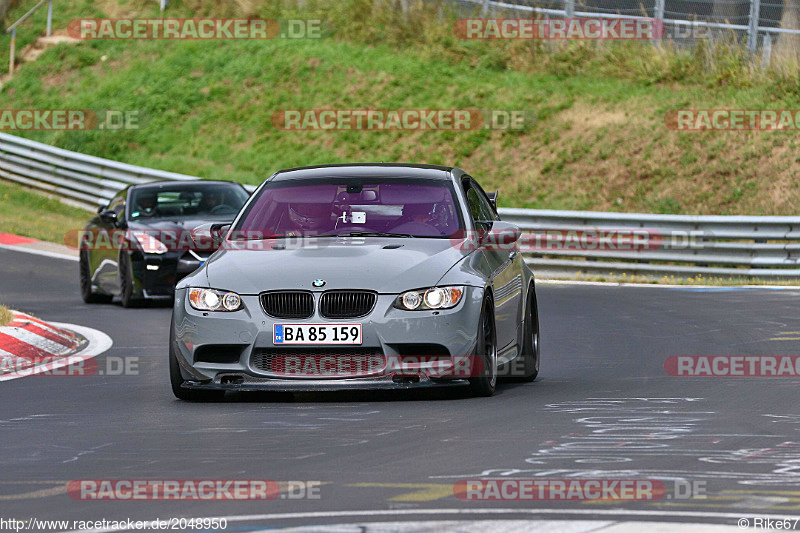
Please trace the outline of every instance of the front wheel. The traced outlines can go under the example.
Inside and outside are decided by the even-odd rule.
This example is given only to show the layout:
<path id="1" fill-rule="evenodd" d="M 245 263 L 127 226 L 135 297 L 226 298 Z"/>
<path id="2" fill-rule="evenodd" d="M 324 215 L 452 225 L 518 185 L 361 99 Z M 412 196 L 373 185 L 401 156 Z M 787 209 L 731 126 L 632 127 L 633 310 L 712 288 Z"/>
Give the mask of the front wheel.
<path id="1" fill-rule="evenodd" d="M 524 363 L 524 373 L 522 377 L 523 381 L 530 382 L 534 381 L 538 375 L 540 363 L 540 342 L 538 308 L 533 285 L 530 287 L 524 324 L 524 335 L 522 351 L 522 355 Z"/>
<path id="2" fill-rule="evenodd" d="M 479 375 L 469 380 L 473 395 L 487 397 L 494 395 L 497 381 L 497 357 L 496 334 L 493 303 L 490 296 L 485 296 L 483 303 L 478 328 L 478 332 L 473 364 L 481 366 Z"/>
<path id="3" fill-rule="evenodd" d="M 86 250 L 79 253 L 79 277 L 81 294 L 82 298 L 85 303 L 108 303 L 112 300 L 112 296 L 94 292 L 92 285 L 91 265 L 90 264 L 89 254 Z"/>
<path id="4" fill-rule="evenodd" d="M 137 307 L 142 304 L 142 299 L 134 296 L 133 277 L 129 254 L 124 252 L 120 254 L 118 264 L 120 291 L 120 298 L 123 307 L 128 308 Z"/>

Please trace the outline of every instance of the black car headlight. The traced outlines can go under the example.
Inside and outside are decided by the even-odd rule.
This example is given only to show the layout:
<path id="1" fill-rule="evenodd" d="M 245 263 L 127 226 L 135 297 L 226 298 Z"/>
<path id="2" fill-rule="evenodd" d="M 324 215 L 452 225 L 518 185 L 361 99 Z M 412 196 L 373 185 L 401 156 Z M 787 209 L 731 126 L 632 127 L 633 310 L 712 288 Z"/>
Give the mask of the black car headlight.
<path id="1" fill-rule="evenodd" d="M 405 310 L 431 310 L 446 309 L 454 307 L 458 304 L 462 297 L 464 292 L 464 286 L 448 286 L 446 287 L 434 287 L 423 289 L 408 291 L 398 296 L 394 303 L 394 307 Z"/>
<path id="2" fill-rule="evenodd" d="M 156 237 L 155 232 L 141 231 L 131 231 L 130 234 L 134 243 L 139 246 L 140 250 L 144 253 L 155 254 L 163 254 L 170 250 Z"/>
<path id="3" fill-rule="evenodd" d="M 203 311 L 236 311 L 242 307 L 241 297 L 236 293 L 228 291 L 221 291 L 205 288 L 189 288 L 189 302 L 192 308 Z"/>

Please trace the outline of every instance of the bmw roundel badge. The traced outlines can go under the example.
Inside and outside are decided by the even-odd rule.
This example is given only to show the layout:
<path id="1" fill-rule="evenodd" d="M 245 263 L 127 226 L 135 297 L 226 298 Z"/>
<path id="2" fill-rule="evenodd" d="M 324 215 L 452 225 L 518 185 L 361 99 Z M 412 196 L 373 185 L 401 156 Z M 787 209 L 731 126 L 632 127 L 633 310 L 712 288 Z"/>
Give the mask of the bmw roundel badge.
<path id="1" fill-rule="evenodd" d="M 326 281 L 322 279 L 317 279 L 312 282 L 312 285 L 317 288 L 322 287 L 326 284 Z"/>

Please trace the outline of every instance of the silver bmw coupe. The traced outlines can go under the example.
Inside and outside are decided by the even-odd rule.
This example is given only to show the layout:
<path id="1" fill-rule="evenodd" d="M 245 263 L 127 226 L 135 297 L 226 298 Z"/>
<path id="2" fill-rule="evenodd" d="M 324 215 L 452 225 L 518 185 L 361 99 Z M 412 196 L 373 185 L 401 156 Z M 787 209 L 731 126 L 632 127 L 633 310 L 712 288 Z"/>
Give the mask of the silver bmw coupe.
<path id="1" fill-rule="evenodd" d="M 499 219 L 495 194 L 487 195 L 476 180 L 459 168 L 382 163 L 305 167 L 279 171 L 266 180 L 252 195 L 231 224 L 217 224 L 199 229 L 214 238 L 220 247 L 207 261 L 176 286 L 169 347 L 172 392 L 180 399 L 197 401 L 219 399 L 228 391 L 276 390 L 280 391 L 407 388 L 430 386 L 470 386 L 474 395 L 492 396 L 499 376 L 532 382 L 539 372 L 539 326 L 534 277 L 518 252 L 520 229 Z"/>

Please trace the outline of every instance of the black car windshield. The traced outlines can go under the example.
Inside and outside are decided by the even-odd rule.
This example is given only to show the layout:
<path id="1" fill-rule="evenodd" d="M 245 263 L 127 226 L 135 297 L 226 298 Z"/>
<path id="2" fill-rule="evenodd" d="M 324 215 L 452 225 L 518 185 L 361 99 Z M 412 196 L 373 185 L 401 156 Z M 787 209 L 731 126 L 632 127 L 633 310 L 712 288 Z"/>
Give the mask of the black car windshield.
<path id="1" fill-rule="evenodd" d="M 129 219 L 135 221 L 149 221 L 153 219 L 199 217 L 209 218 L 224 217 L 230 219 L 241 209 L 248 197 L 247 192 L 240 186 L 236 184 L 216 184 L 188 183 L 184 184 L 158 187 L 146 187 L 132 191 L 129 210 Z"/>
<path id="2" fill-rule="evenodd" d="M 234 238 L 248 239 L 257 238 L 315 236 L 404 237 L 448 238 L 463 227 L 462 217 L 455 201 L 452 185 L 446 181 L 395 177 L 391 178 L 352 178 L 288 180 L 268 183 L 249 206 L 235 229 Z"/>

